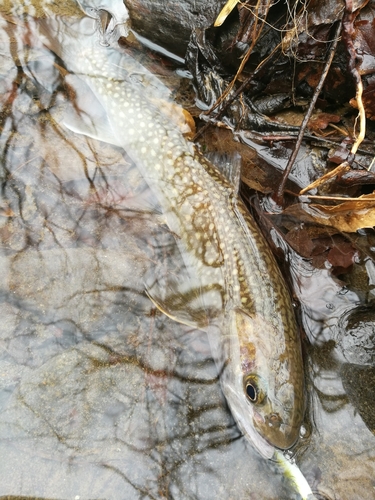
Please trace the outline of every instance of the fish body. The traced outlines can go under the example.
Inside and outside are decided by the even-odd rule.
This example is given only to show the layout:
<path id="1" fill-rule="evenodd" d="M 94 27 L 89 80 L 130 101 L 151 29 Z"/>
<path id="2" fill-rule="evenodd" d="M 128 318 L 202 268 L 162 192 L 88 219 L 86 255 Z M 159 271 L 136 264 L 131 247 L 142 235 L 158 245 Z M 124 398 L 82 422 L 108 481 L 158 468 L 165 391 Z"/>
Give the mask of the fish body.
<path id="1" fill-rule="evenodd" d="M 255 223 L 238 197 L 236 188 L 210 163 L 197 150 L 154 102 L 143 83 L 133 77 L 135 72 L 129 57 L 113 48 L 100 46 L 96 37 L 81 34 L 78 40 L 61 39 L 63 30 L 57 27 L 52 37 L 59 42 L 59 55 L 64 61 L 68 69 L 87 84 L 100 104 L 102 119 L 97 119 L 98 114 L 82 117 L 82 128 L 76 120 L 67 125 L 74 130 L 108 141 L 124 148 L 134 161 L 157 197 L 163 211 L 163 218 L 176 239 L 190 279 L 180 284 L 177 277 L 173 286 L 150 288 L 147 292 L 161 310 L 176 320 L 207 330 L 215 359 L 220 369 L 222 387 L 232 413 L 242 432 L 248 437 L 263 456 L 270 458 L 276 448 L 287 449 L 297 441 L 304 411 L 303 372 L 300 341 L 289 294 L 273 255 Z M 171 292 L 177 286 L 180 298 L 186 296 L 186 302 L 174 301 Z"/>

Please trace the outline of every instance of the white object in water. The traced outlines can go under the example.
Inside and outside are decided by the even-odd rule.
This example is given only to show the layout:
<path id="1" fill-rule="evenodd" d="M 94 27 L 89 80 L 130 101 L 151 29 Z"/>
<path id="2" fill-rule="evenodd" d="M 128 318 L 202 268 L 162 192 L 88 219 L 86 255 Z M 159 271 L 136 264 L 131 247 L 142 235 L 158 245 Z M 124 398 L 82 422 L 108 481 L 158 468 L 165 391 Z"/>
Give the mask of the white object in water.
<path id="1" fill-rule="evenodd" d="M 124 37 L 128 36 L 129 30 L 129 14 L 122 0 L 77 0 L 78 3 L 81 9 L 86 15 L 95 19 L 99 20 L 98 26 L 100 28 L 101 44 L 109 46 L 111 42 L 117 41 L 120 37 Z M 111 17 L 107 23 L 109 15 Z"/>

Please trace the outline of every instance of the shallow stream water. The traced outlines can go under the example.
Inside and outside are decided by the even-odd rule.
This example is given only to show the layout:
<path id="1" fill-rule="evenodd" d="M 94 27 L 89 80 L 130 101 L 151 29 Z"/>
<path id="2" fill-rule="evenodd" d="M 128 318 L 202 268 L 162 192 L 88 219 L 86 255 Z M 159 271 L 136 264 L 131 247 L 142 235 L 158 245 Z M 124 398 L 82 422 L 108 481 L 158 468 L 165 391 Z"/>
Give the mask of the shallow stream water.
<path id="1" fill-rule="evenodd" d="M 159 312 L 144 293 L 145 276 L 158 277 L 172 267 L 177 276 L 182 263 L 173 236 L 163 224 L 156 198 L 124 150 L 70 131 L 59 123 L 68 99 L 75 100 L 64 80 L 59 60 L 37 40 L 37 20 L 56 14 L 52 3 L 11 2 L 0 9 L 1 162 L 0 237 L 1 300 L 0 305 L 0 498 L 111 499 L 249 499 L 270 500 L 299 498 L 294 489 L 275 465 L 261 458 L 240 433 L 226 405 L 205 334 L 173 321 Z M 374 436 L 375 342 L 374 314 L 372 309 L 375 272 L 373 253 L 355 265 L 364 287 L 350 286 L 332 277 L 328 269 L 315 269 L 310 262 L 287 248 L 276 234 L 273 241 L 289 255 L 289 275 L 299 307 L 301 331 L 304 338 L 307 412 L 302 437 L 291 453 L 317 496 L 332 500 L 371 499 L 375 497 L 375 440 Z M 81 15 L 64 7 L 57 14 L 65 16 Z"/>

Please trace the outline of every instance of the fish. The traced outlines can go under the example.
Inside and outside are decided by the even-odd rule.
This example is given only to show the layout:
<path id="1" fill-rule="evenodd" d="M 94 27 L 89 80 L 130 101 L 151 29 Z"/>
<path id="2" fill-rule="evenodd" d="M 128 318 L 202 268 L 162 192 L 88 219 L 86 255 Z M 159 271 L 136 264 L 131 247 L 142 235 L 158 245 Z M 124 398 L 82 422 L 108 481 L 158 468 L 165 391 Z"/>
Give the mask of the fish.
<path id="1" fill-rule="evenodd" d="M 154 98 L 161 88 L 159 80 L 142 68 L 142 78 L 134 78 L 141 70 L 130 56 L 114 47 L 100 44 L 100 32 L 84 18 L 75 25 L 55 19 L 40 29 L 50 47 L 63 61 L 70 75 L 70 85 L 76 79 L 77 97 L 82 86 L 94 96 L 96 103 L 77 114 L 77 107 L 63 119 L 63 124 L 75 132 L 96 138 L 123 148 L 134 161 L 157 198 L 161 208 L 163 220 L 175 237 L 189 280 L 170 274 L 163 283 L 145 284 L 145 290 L 156 307 L 174 320 L 206 331 L 220 375 L 220 383 L 231 412 L 239 428 L 263 457 L 272 458 L 276 450 L 287 450 L 297 442 L 304 415 L 304 377 L 300 338 L 289 292 L 273 255 L 264 237 L 239 196 L 237 183 L 226 176 L 202 155 L 196 146 L 185 138 Z"/>
<path id="2" fill-rule="evenodd" d="M 116 41 L 122 36 L 126 37 L 128 34 L 128 30 L 127 26 L 129 21 L 129 14 L 123 3 L 124 2 L 116 2 L 105 0 L 77 0 L 78 5 L 87 16 L 97 20 L 97 26 L 100 31 L 100 43 L 105 46 L 109 46 L 112 40 Z"/>

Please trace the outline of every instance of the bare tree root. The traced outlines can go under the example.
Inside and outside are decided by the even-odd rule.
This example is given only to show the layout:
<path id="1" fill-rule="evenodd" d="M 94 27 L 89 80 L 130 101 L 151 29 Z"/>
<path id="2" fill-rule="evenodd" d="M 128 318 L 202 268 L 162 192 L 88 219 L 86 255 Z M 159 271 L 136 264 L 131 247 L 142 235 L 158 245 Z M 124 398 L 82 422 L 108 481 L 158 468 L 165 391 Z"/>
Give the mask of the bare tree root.
<path id="1" fill-rule="evenodd" d="M 343 25 L 342 38 L 346 45 L 349 56 L 349 69 L 352 75 L 356 85 L 356 100 L 359 113 L 360 130 L 355 142 L 352 147 L 351 152 L 354 155 L 365 137 L 366 127 L 366 122 L 365 111 L 362 100 L 363 86 L 360 74 L 357 68 L 358 64 L 358 55 L 354 47 L 353 41 L 354 29 L 354 21 L 359 11 L 354 11 L 353 0 L 345 0 L 345 11 L 343 19 Z"/>
<path id="2" fill-rule="evenodd" d="M 365 137 L 366 129 L 366 118 L 365 111 L 362 99 L 363 87 L 362 81 L 358 71 L 356 70 L 358 74 L 358 79 L 356 83 L 356 96 L 355 98 L 359 113 L 359 120 L 360 128 L 359 133 L 351 149 L 351 155 L 355 155 L 360 145 L 363 141 Z"/>

